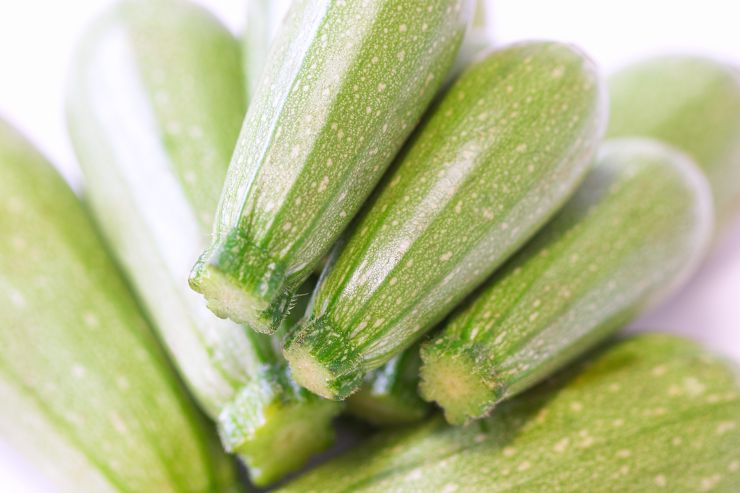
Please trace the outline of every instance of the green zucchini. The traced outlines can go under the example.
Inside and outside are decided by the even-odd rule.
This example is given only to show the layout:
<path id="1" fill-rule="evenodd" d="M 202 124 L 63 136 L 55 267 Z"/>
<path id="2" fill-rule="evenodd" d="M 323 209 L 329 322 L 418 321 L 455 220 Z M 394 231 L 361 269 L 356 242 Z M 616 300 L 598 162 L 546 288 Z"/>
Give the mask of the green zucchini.
<path id="1" fill-rule="evenodd" d="M 471 0 L 366 0 L 359 2 L 324 0 L 294 0 L 276 40 L 247 115 L 231 162 L 218 213 L 213 242 L 196 264 L 191 279 L 191 287 L 204 295 L 212 312 L 247 325 L 260 332 L 274 333 L 291 302 L 292 293 L 310 275 L 372 191 L 445 77 L 461 43 Z"/>
<path id="2" fill-rule="evenodd" d="M 714 194 L 719 225 L 731 219 L 740 207 L 740 72 L 737 68 L 705 57 L 684 55 L 671 55 L 651 58 L 629 66 L 611 76 L 609 83 L 611 102 L 611 116 L 607 134 L 612 137 L 631 136 L 643 136 L 657 138 L 675 146 L 692 156 L 707 175 Z"/>
<path id="3" fill-rule="evenodd" d="M 242 53 L 246 87 L 248 99 L 254 92 L 264 69 L 271 43 L 279 27 L 291 0 L 250 0 L 246 3 L 247 9 L 246 27 L 242 37 Z"/>
<path id="4" fill-rule="evenodd" d="M 218 422 L 225 448 L 240 455 L 248 466 L 254 483 L 269 484 L 302 465 L 311 455 L 326 448 L 333 440 L 332 418 L 341 408 L 301 390 L 287 377 L 285 362 L 269 338 L 215 317 L 186 283 L 191 264 L 205 246 L 229 160 L 245 109 L 239 43 L 210 13 L 182 0 L 127 0 L 116 5 L 95 22 L 77 50 L 68 87 L 67 112 L 72 140 L 83 170 L 92 209 L 114 254 L 118 258 L 190 390 L 210 417 Z"/>
<path id="5" fill-rule="evenodd" d="M 347 412 L 353 416 L 378 427 L 387 427 L 407 424 L 421 420 L 428 414 L 430 405 L 418 395 L 419 369 L 421 363 L 418 345 L 416 345 L 395 356 L 383 366 L 367 374 L 361 388 L 347 400 Z M 279 339 L 284 339 L 297 327 L 306 312 L 317 280 L 316 276 L 311 276 L 296 292 L 294 305 L 283 320 L 279 334 Z"/>
<path id="6" fill-rule="evenodd" d="M 688 341 L 666 335 L 648 334 L 622 341 L 601 350 L 589 360 L 501 407 L 493 416 L 464 427 L 449 427 L 439 417 L 406 431 L 380 434 L 351 452 L 311 472 L 285 487 L 280 493 L 326 493 L 339 492 L 372 493 L 455 492 L 579 493 L 589 491 L 608 493 L 702 492 L 735 493 L 740 483 L 740 383 L 737 370 Z"/>
<path id="7" fill-rule="evenodd" d="M 603 145 L 598 162 L 577 192 L 556 217 L 467 303 L 448 320 L 439 335 L 422 347 L 421 391 L 424 399 L 438 401 L 450 423 L 459 424 L 488 414 L 497 403 L 535 384 L 619 328 L 647 306 L 663 298 L 697 266 L 712 235 L 713 214 L 711 193 L 705 178 L 688 157 L 654 140 L 618 139 Z"/>
<path id="8" fill-rule="evenodd" d="M 418 395 L 419 369 L 421 364 L 418 345 L 414 345 L 401 353 L 396 355 L 381 367 L 367 374 L 361 388 L 347 399 L 347 409 L 348 413 L 378 427 L 385 427 L 403 425 L 419 421 L 428 415 L 430 406 Z"/>
<path id="9" fill-rule="evenodd" d="M 4 300 L 0 313 L 0 435 L 41 467 L 62 492 L 224 492 L 235 484 L 233 465 L 221 451 L 214 433 L 206 424 L 185 392 L 77 198 L 60 176 L 32 146 L 8 124 L 0 120 L 0 238 L 0 297 Z"/>
<path id="10" fill-rule="evenodd" d="M 568 45 L 546 42 L 516 44 L 496 52 L 469 68 L 451 87 L 427 119 L 378 194 L 324 272 L 305 324 L 288 339 L 284 351 L 299 384 L 325 397 L 342 400 L 358 388 L 365 373 L 376 368 L 407 347 L 439 321 L 527 239 L 565 202 L 587 171 L 606 122 L 604 90 L 593 63 L 579 51 Z"/>

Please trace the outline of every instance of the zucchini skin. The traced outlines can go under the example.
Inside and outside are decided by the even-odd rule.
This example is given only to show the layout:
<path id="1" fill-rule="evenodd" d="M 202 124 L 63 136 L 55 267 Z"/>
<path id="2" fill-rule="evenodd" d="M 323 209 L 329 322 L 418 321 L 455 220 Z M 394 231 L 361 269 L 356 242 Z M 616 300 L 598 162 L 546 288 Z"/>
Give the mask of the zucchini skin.
<path id="1" fill-rule="evenodd" d="M 713 233 L 713 213 L 711 192 L 704 176 L 689 157 L 655 140 L 617 139 L 603 144 L 598 160 L 575 195 L 549 224 L 451 317 L 437 336 L 422 348 L 421 395 L 442 405 L 448 422 L 457 424 L 489 414 L 496 404 L 532 386 L 614 332 L 651 305 L 661 300 L 688 277 L 703 257 Z"/>
<path id="2" fill-rule="evenodd" d="M 68 86 L 67 115 L 72 140 L 83 171 L 92 210 L 115 256 L 120 262 L 190 390 L 206 413 L 218 423 L 224 446 L 244 459 L 254 483 L 265 485 L 302 466 L 309 456 L 329 446 L 334 436 L 330 421 L 342 408 L 301 390 L 288 377 L 284 360 L 270 338 L 214 316 L 188 287 L 187 280 L 192 262 L 206 244 L 231 153 L 245 109 L 239 42 L 210 14 L 189 2 L 177 0 L 126 0 L 102 15 L 92 26 L 77 49 Z M 286 450 L 282 438 L 286 432 L 292 436 L 292 450 Z"/>
<path id="3" fill-rule="evenodd" d="M 658 139 L 677 147 L 691 156 L 707 175 L 714 194 L 719 226 L 725 225 L 740 209 L 740 69 L 706 57 L 674 54 L 650 58 L 628 66 L 612 75 L 608 82 L 611 101 L 611 115 L 607 134 L 611 137 L 644 136 Z"/>
<path id="4" fill-rule="evenodd" d="M 593 62 L 571 46 L 549 42 L 515 44 L 489 55 L 462 74 L 432 111 L 373 201 L 356 223 L 345 245 L 339 245 L 321 277 L 307 322 L 287 340 L 284 351 L 298 383 L 327 398 L 343 399 L 356 390 L 366 372 L 373 370 L 410 345 L 445 316 L 546 221 L 562 205 L 586 173 L 605 124 L 605 92 Z"/>
<path id="5" fill-rule="evenodd" d="M 62 492 L 223 492 L 235 485 L 234 468 L 218 445 L 216 438 L 186 394 L 78 199 L 49 163 L 12 127 L 0 120 L 0 237 L 0 295 L 5 301 L 0 312 L 0 397 L 3 403 L 0 413 L 0 434 L 43 469 Z"/>
<path id="6" fill-rule="evenodd" d="M 466 492 L 577 493 L 591 490 L 607 493 L 652 493 L 663 490 L 678 493 L 703 491 L 734 493 L 740 483 L 740 460 L 737 455 L 740 438 L 740 386 L 737 370 L 690 342 L 669 335 L 645 334 L 610 345 L 574 367 L 506 404 L 490 417 L 463 427 L 450 427 L 439 417 L 406 431 L 382 433 L 349 453 L 301 477 L 279 493 L 319 493 L 346 492 L 365 493 Z"/>
<path id="7" fill-rule="evenodd" d="M 291 302 L 291 295 L 314 270 L 369 195 L 411 131 L 447 74 L 462 40 L 472 0 L 371 0 L 359 2 L 328 0 L 294 0 L 274 43 L 245 120 L 235 149 L 217 215 L 213 241 L 194 267 L 190 282 L 193 289 L 203 294 L 213 312 L 264 333 L 274 333 Z"/>

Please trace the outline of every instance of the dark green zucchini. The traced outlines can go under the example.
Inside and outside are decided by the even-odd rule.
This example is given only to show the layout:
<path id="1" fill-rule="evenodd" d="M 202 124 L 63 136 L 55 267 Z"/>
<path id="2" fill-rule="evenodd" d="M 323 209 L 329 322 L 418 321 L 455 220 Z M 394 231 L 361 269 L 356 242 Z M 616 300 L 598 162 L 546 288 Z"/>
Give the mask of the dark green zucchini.
<path id="1" fill-rule="evenodd" d="M 702 257 L 712 236 L 713 214 L 711 192 L 704 176 L 687 156 L 654 140 L 617 139 L 604 145 L 597 163 L 577 192 L 558 215 L 531 242 L 486 283 L 479 293 L 451 317 L 439 334 L 422 348 L 421 395 L 440 404 L 449 422 L 457 424 L 487 415 L 497 403 L 534 385 L 618 329 L 650 305 L 662 299 L 691 273 Z"/>
<path id="2" fill-rule="evenodd" d="M 605 92 L 593 63 L 583 53 L 568 45 L 546 42 L 516 44 L 495 52 L 463 73 L 434 108 L 398 164 L 323 273 L 306 323 L 287 340 L 285 353 L 298 383 L 326 398 L 344 399 L 361 385 L 364 375 L 414 343 L 422 334 L 436 324 L 525 241 L 563 204 L 586 174 L 606 122 Z"/>
<path id="3" fill-rule="evenodd" d="M 406 431 L 379 434 L 346 455 L 302 476 L 279 493 L 428 493 L 584 493 L 656 493 L 737 492 L 740 479 L 740 382 L 737 369 L 691 343 L 671 336 L 650 333 L 613 344 L 567 372 L 503 405 L 493 416 L 464 427 L 450 427 L 439 417 Z"/>
<path id="4" fill-rule="evenodd" d="M 444 80 L 459 48 L 471 8 L 471 0 L 366 0 L 360 1 L 294 0 L 275 40 L 245 121 L 233 156 L 217 216 L 213 242 L 194 267 L 190 286 L 204 295 L 212 312 L 270 334 L 276 330 L 296 288 L 311 274 L 370 194 Z"/>

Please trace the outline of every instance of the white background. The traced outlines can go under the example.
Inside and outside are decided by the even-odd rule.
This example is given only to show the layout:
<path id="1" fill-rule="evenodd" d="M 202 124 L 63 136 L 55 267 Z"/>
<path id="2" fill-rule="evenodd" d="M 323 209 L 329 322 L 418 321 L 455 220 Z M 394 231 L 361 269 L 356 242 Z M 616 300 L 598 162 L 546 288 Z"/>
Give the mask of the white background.
<path id="1" fill-rule="evenodd" d="M 498 43 L 531 38 L 564 40 L 578 44 L 600 62 L 606 74 L 636 58 L 661 52 L 684 51 L 709 54 L 740 65 L 740 10 L 732 0 L 621 0 L 604 1 L 582 0 L 491 0 L 489 10 L 493 37 Z M 110 0 L 0 0 L 0 114 L 14 123 L 32 138 L 73 183 L 79 184 L 79 174 L 64 128 L 62 113 L 62 96 L 67 66 L 74 43 L 84 26 Z M 637 323 L 635 327 L 676 331 L 696 338 L 740 361 L 740 222 L 740 217 L 723 236 L 703 267 L 690 284 L 673 299 Z M 53 488 L 38 477 L 34 468 L 0 441 L 0 491 L 4 493 L 53 492 Z M 200 0 L 210 7 L 237 33 L 243 24 L 246 0 Z"/>

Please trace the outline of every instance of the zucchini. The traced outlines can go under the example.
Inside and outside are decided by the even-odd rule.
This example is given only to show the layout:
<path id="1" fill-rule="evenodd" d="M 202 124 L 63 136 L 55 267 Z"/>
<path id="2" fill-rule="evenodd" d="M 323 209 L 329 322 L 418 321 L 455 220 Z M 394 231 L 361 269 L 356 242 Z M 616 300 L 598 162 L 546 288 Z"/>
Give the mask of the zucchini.
<path id="1" fill-rule="evenodd" d="M 346 409 L 349 414 L 377 427 L 387 427 L 407 424 L 421 420 L 428 414 L 430 406 L 418 395 L 419 369 L 421 363 L 418 344 L 395 356 L 379 368 L 367 374 L 360 390 L 348 398 Z M 317 280 L 316 276 L 311 276 L 296 292 L 294 305 L 283 320 L 279 334 L 281 339 L 288 337 L 289 333 L 297 327 L 306 312 Z"/>
<path id="2" fill-rule="evenodd" d="M 418 395 L 419 369 L 421 364 L 418 345 L 414 345 L 401 353 L 396 355 L 381 367 L 367 374 L 361 388 L 347 399 L 347 409 L 348 413 L 377 427 L 385 427 L 403 425 L 419 421 L 428 415 L 430 406 Z"/>
<path id="3" fill-rule="evenodd" d="M 372 191 L 445 77 L 461 42 L 471 0 L 367 0 L 360 2 L 325 0 L 294 0 L 276 39 L 247 115 L 231 163 L 217 216 L 213 242 L 196 264 L 191 279 L 191 287 L 204 295 L 212 312 L 247 325 L 260 332 L 271 333 L 277 329 L 295 289 L 307 279 Z"/>
<path id="4" fill-rule="evenodd" d="M 202 304 L 202 299 L 188 288 L 187 279 L 191 264 L 205 245 L 232 150 L 245 109 L 239 43 L 214 17 L 192 4 L 181 0 L 128 0 L 117 4 L 94 23 L 76 52 L 67 94 L 67 114 L 72 140 L 82 168 L 92 209 L 115 256 L 119 260 L 186 383 L 206 413 L 218 422 L 225 448 L 242 456 L 254 483 L 266 484 L 301 466 L 311 455 L 326 448 L 333 440 L 332 418 L 341 408 L 299 389 L 286 374 L 285 362 L 270 338 L 217 318 Z"/>
<path id="5" fill-rule="evenodd" d="M 581 187 L 558 215 L 466 304 L 449 319 L 440 333 L 422 348 L 421 392 L 424 399 L 438 401 L 450 423 L 459 424 L 488 414 L 499 402 L 532 386 L 631 320 L 646 307 L 660 300 L 691 273 L 702 257 L 712 233 L 713 212 L 708 182 L 688 157 L 654 140 L 617 139 L 604 145 L 597 162 Z"/>
<path id="6" fill-rule="evenodd" d="M 348 239 L 322 274 L 306 324 L 287 339 L 285 353 L 297 382 L 323 397 L 341 400 L 357 389 L 367 371 L 373 370 L 410 345 L 439 321 L 544 223 L 562 205 L 586 173 L 602 133 L 606 118 L 603 86 L 593 63 L 583 53 L 567 45 L 545 41 L 508 46 L 472 66 L 454 83 L 429 116 L 381 190 L 358 221 Z"/>
<path id="7" fill-rule="evenodd" d="M 618 342 L 600 351 L 589 360 L 501 407 L 493 416 L 464 427 L 449 427 L 438 417 L 404 432 L 385 432 L 347 454 L 324 465 L 286 486 L 280 493 L 314 493 L 351 492 L 358 493 L 466 492 L 578 493 L 588 491 L 611 493 L 700 492 L 735 493 L 740 482 L 740 386 L 737 369 L 687 341 L 669 335 L 649 334 Z"/>
<path id="8" fill-rule="evenodd" d="M 235 484 L 233 465 L 221 451 L 216 438 L 185 393 L 89 219 L 75 195 L 59 175 L 33 147 L 7 123 L 0 121 L 0 252 L 0 296 L 4 300 L 0 313 L 0 435 L 43 469 L 62 492 L 224 492 Z"/>
<path id="9" fill-rule="evenodd" d="M 707 175 L 714 194 L 719 226 L 725 224 L 740 208 L 740 72 L 737 68 L 705 57 L 684 55 L 670 55 L 651 58 L 629 66 L 611 76 L 609 86 L 612 104 L 608 135 L 613 137 L 630 136 L 643 136 L 657 138 L 675 146 L 692 156 Z"/>

